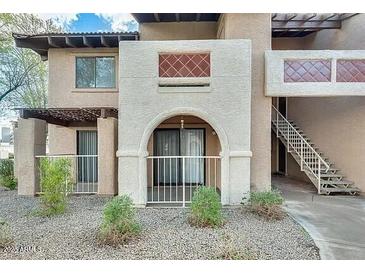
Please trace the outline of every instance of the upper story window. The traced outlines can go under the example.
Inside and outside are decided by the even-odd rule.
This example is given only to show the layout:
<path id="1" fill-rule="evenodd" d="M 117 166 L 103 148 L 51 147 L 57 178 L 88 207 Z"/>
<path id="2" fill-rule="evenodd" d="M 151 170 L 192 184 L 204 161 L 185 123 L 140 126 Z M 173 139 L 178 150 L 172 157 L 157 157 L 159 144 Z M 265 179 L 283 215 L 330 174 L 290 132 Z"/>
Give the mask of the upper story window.
<path id="1" fill-rule="evenodd" d="M 116 88 L 115 65 L 115 56 L 108 56 L 106 57 L 76 57 L 76 88 Z"/>

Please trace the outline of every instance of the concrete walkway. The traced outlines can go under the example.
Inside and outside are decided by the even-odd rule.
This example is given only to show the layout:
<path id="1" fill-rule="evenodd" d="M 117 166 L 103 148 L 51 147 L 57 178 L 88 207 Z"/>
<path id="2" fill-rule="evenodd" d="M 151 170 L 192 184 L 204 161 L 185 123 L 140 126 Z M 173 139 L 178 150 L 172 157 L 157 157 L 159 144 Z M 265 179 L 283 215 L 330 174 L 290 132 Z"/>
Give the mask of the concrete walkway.
<path id="1" fill-rule="evenodd" d="M 320 251 L 320 255 L 322 259 L 365 259 L 365 198 L 360 196 L 353 197 L 351 196 L 321 196 L 316 194 L 316 188 L 311 184 L 292 180 L 282 177 L 273 177 L 273 186 L 277 188 L 282 192 L 285 199 L 285 207 L 289 214 L 299 223 L 304 227 L 314 240 Z"/>

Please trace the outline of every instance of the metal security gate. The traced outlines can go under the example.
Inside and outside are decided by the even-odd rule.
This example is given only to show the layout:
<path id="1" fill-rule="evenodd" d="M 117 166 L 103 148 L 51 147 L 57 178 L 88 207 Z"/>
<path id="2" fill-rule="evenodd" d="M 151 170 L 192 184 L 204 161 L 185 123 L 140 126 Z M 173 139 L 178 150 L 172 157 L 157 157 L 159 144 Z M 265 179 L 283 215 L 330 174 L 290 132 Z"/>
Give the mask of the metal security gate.
<path id="1" fill-rule="evenodd" d="M 184 205 L 191 202 L 194 192 L 198 187 L 204 185 L 213 187 L 218 191 L 220 184 L 220 164 L 221 160 L 219 156 L 205 156 L 205 129 L 157 129 L 154 133 L 154 156 L 147 157 L 148 177 L 148 203 L 167 203 L 180 204 Z"/>
<path id="2" fill-rule="evenodd" d="M 89 130 L 81 130 L 77 132 L 77 153 L 78 157 L 77 162 L 77 181 L 74 192 L 79 192 L 86 193 L 84 192 L 92 193 L 97 193 L 98 171 L 98 154 L 97 143 L 98 145 L 97 131 Z"/>
<path id="3" fill-rule="evenodd" d="M 219 156 L 149 156 L 147 159 L 147 166 L 150 173 L 150 180 L 148 183 L 148 189 L 147 193 L 148 203 L 163 204 L 180 204 L 183 206 L 191 202 L 195 190 L 200 186 L 214 187 L 219 194 L 220 183 L 221 157 Z"/>

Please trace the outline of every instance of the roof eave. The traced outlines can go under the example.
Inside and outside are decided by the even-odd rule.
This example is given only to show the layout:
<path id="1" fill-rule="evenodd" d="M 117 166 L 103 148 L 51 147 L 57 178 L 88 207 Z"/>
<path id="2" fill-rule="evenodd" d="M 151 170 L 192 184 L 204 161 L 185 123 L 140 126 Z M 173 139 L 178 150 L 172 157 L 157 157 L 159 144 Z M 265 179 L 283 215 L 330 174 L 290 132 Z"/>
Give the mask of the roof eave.
<path id="1" fill-rule="evenodd" d="M 12 35 L 15 41 L 16 46 L 22 48 L 27 48 L 31 49 L 40 55 L 43 61 L 48 59 L 48 50 L 51 48 L 104 48 L 119 48 L 119 41 L 132 40 L 139 40 L 139 32 L 128 32 L 118 33 L 106 32 L 104 33 L 51 33 L 31 35 L 13 33 Z"/>

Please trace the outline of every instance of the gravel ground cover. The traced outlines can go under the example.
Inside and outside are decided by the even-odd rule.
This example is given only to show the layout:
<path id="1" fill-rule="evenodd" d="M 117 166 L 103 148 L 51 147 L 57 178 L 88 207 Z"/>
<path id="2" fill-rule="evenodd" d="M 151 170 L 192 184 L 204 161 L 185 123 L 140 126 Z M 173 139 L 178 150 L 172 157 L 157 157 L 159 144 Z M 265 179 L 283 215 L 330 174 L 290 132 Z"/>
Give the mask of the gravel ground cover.
<path id="1" fill-rule="evenodd" d="M 0 188 L 0 217 L 10 224 L 15 243 L 8 248 L 0 249 L 0 259 L 215 259 L 220 258 L 228 252 L 236 251 L 248 253 L 259 259 L 319 259 L 318 250 L 309 235 L 296 223 L 289 216 L 280 221 L 267 221 L 257 216 L 238 208 L 224 208 L 226 223 L 224 227 L 218 229 L 202 228 L 193 228 L 186 222 L 189 209 L 175 208 L 142 208 L 137 210 L 137 217 L 143 227 L 142 236 L 126 245 L 116 248 L 98 245 L 96 236 L 102 217 L 102 209 L 108 199 L 95 196 L 72 196 L 68 210 L 66 214 L 50 218 L 36 216 L 33 212 L 38 208 L 39 198 L 17 196 L 16 191 L 7 191 Z"/>

